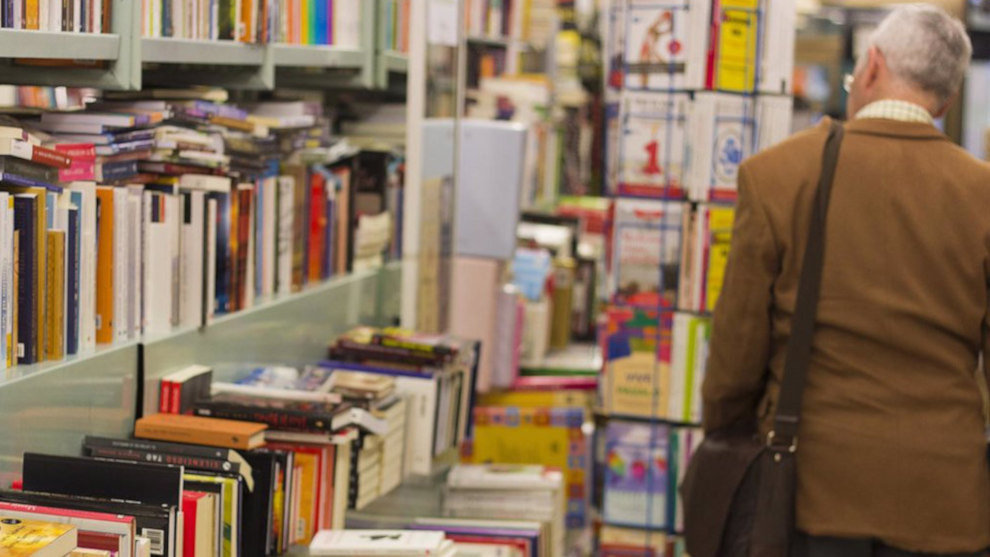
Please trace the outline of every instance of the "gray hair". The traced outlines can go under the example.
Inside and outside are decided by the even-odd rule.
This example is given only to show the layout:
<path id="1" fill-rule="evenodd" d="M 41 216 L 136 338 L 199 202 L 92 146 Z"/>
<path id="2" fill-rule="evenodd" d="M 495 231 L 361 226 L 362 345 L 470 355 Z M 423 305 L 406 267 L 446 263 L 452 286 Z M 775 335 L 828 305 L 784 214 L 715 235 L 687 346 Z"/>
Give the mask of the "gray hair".
<path id="1" fill-rule="evenodd" d="M 878 48 L 892 73 L 901 79 L 927 92 L 935 94 L 941 103 L 947 102 L 959 89 L 966 73 L 972 53 L 972 46 L 963 24 L 940 8 L 927 4 L 913 4 L 896 7 L 880 24 L 870 37 L 869 44 Z"/>

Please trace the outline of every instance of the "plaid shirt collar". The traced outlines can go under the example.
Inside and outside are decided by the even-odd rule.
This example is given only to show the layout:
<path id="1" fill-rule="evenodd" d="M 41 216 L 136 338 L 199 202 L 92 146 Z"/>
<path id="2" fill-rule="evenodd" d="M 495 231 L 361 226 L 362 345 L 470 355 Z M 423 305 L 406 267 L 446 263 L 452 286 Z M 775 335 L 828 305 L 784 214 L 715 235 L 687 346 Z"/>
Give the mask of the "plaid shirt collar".
<path id="1" fill-rule="evenodd" d="M 862 109 L 856 114 L 855 119 L 874 118 L 895 120 L 905 122 L 913 122 L 934 125 L 934 119 L 928 111 L 919 105 L 907 101 L 888 99 L 872 102 Z"/>

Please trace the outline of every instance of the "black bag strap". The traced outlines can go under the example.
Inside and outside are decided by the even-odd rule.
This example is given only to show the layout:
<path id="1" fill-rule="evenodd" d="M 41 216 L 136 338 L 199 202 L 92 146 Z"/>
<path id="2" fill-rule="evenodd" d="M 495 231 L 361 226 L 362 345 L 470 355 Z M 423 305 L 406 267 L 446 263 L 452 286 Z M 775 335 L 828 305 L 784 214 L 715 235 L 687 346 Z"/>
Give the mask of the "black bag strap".
<path id="1" fill-rule="evenodd" d="M 824 253 L 826 218 L 835 171 L 844 130 L 842 124 L 833 119 L 823 152 L 821 172 L 817 189 L 799 283 L 791 334 L 787 346 L 784 373 L 772 430 L 767 441 L 771 448 L 792 452 L 796 450 L 798 425 L 800 420 L 802 401 L 811 354 L 812 342 L 822 274 Z"/>

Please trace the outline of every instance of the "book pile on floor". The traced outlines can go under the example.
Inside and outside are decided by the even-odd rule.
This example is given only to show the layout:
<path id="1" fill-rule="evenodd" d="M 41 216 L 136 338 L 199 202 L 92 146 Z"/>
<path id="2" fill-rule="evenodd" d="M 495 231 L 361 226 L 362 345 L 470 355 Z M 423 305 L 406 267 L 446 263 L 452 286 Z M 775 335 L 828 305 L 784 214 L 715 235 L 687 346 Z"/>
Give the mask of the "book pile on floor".
<path id="1" fill-rule="evenodd" d="M 361 0 L 236 0 L 140 0 L 140 10 L 143 36 L 182 39 L 207 40 L 229 40 L 247 43 L 282 43 L 306 45 L 330 45 L 348 48 L 358 48 L 361 43 Z"/>
<path id="2" fill-rule="evenodd" d="M 120 93 L 73 112 L 46 112 L 37 117 L 0 121 L 0 266 L 7 274 L 0 273 L 0 365 L 27 364 L 92 350 L 95 346 L 205 324 L 220 314 L 234 312 L 340 274 L 377 267 L 401 255 L 395 227 L 401 226 L 401 158 L 391 152 L 358 150 L 330 135 L 330 121 L 316 104 L 297 102 L 267 102 L 243 108 L 224 103 L 227 93 L 206 89 Z"/>
<path id="3" fill-rule="evenodd" d="M 443 503 L 444 514 L 448 517 L 525 520 L 536 520 L 546 525 L 550 555 L 561 556 L 565 553 L 565 486 L 562 473 L 537 465 L 457 465 L 448 474 Z"/>
<path id="4" fill-rule="evenodd" d="M 674 6 L 636 0 L 611 2 L 604 12 L 604 36 L 606 124 L 605 187 L 613 199 L 608 242 L 607 305 L 598 334 L 604 363 L 599 386 L 599 405 L 606 418 L 595 439 L 603 487 L 596 496 L 605 526 L 657 531 L 656 537 L 642 540 L 612 532 L 598 536 L 604 553 L 619 554 L 628 545 L 676 554 L 677 535 L 682 529 L 676 487 L 681 471 L 700 439 L 701 397 L 713 313 L 722 287 L 735 215 L 740 164 L 747 158 L 778 143 L 790 134 L 795 5 L 793 1 L 744 0 L 728 2 L 693 0 Z"/>

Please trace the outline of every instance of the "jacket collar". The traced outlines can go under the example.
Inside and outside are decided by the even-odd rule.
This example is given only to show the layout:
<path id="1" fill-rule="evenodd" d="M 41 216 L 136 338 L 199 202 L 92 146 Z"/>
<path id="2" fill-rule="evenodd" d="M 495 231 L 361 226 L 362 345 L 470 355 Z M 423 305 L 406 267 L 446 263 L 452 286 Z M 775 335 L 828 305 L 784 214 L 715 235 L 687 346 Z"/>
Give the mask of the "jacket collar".
<path id="1" fill-rule="evenodd" d="M 900 138 L 935 140 L 949 140 L 946 136 L 934 126 L 925 123 L 897 121 L 897 120 L 874 118 L 864 118 L 851 121 L 845 123 L 845 130 L 850 133 L 858 133 Z"/>

